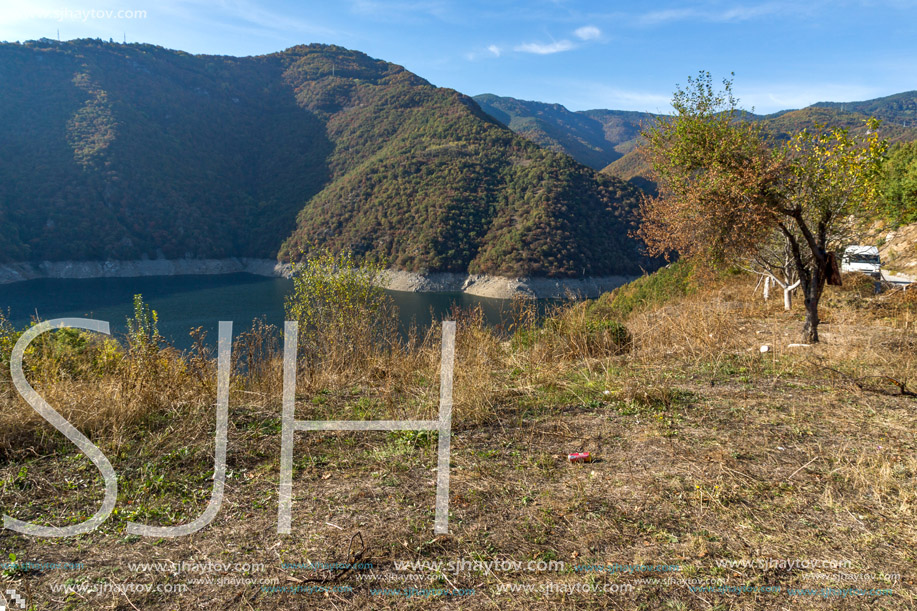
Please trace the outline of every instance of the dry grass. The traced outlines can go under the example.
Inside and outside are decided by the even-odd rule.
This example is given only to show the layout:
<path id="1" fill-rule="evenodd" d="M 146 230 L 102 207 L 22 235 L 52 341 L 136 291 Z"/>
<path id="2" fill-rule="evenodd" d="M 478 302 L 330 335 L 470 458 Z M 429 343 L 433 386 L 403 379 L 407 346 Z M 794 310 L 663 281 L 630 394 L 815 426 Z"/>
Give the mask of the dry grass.
<path id="1" fill-rule="evenodd" d="M 31 384 L 42 397 L 74 425 L 92 438 L 103 438 L 116 448 L 136 434 L 136 428 L 150 418 L 198 422 L 209 413 L 216 396 L 215 367 L 206 348 L 184 355 L 170 348 L 158 350 L 153 354 L 140 355 L 121 350 L 115 351 L 110 340 L 102 341 L 92 338 L 80 352 L 61 351 L 58 341 L 36 342 L 24 360 L 24 368 Z M 49 435 L 49 428 L 41 417 L 20 399 L 13 386 L 6 364 L 1 395 L 4 409 L 0 412 L 0 453 L 9 454 L 15 448 L 29 447 L 35 453 L 53 450 L 61 441 L 56 435 Z M 197 432 L 202 433 L 205 427 L 197 426 Z"/>
<path id="2" fill-rule="evenodd" d="M 7 572 L 1 585 L 28 591 L 35 607 L 56 609 L 446 608 L 911 609 L 917 601 L 914 580 L 917 563 L 917 471 L 915 399 L 901 393 L 917 386 L 917 337 L 912 296 L 898 291 L 873 297 L 855 283 L 826 295 L 821 345 L 795 348 L 803 322 L 800 307 L 784 313 L 780 299 L 764 304 L 748 279 L 738 276 L 673 302 L 631 313 L 626 342 L 579 303 L 555 312 L 551 323 L 540 325 L 529 304 L 518 303 L 513 337 L 500 337 L 484 326 L 479 312 L 459 312 L 449 536 L 432 536 L 436 443 L 428 433 L 297 433 L 292 537 L 276 535 L 281 347 L 276 331 L 260 326 L 236 339 L 230 419 L 227 498 L 214 524 L 191 537 L 157 541 L 124 536 L 127 520 L 174 525 L 197 517 L 209 500 L 215 367 L 203 344 L 192 356 L 159 351 L 155 360 L 73 370 L 60 361 L 33 362 L 41 393 L 103 447 L 120 475 L 119 510 L 98 532 L 73 539 L 42 540 L 0 531 L 1 550 L 28 561 L 82 560 L 90 566 L 81 571 Z M 381 348 L 358 366 L 300 372 L 296 417 L 331 419 L 430 418 L 438 404 L 439 332 L 435 327 L 397 346 Z M 18 400 L 5 379 L 0 389 L 5 450 L 0 467 L 0 507 L 11 516 L 62 523 L 92 514 L 102 494 L 96 470 Z M 61 594 L 50 588 L 69 579 L 123 583 L 188 583 L 193 576 L 130 570 L 127 563 L 150 560 L 264 562 L 267 570 L 247 577 L 277 577 L 282 585 L 343 585 L 352 592 L 270 594 L 256 585 L 196 585 L 178 598 L 156 593 Z M 573 565 L 680 565 L 674 574 L 551 571 L 396 571 L 395 561 L 560 561 Z M 349 543 L 358 532 L 366 547 L 360 558 L 375 568 L 343 575 L 282 568 L 282 562 L 334 562 L 354 559 Z M 372 594 L 379 588 L 474 588 L 474 596 L 429 598 Z M 845 569 L 721 564 L 769 559 L 844 560 Z M 788 595 L 787 588 L 889 588 L 889 596 Z M 736 587 L 781 587 L 781 593 L 693 591 L 681 581 Z M 626 594 L 539 591 L 545 585 L 634 587 Z M 574 451 L 591 451 L 596 462 L 571 466 L 564 457 Z M 503 590 L 513 585 L 536 588 L 528 592 Z"/>

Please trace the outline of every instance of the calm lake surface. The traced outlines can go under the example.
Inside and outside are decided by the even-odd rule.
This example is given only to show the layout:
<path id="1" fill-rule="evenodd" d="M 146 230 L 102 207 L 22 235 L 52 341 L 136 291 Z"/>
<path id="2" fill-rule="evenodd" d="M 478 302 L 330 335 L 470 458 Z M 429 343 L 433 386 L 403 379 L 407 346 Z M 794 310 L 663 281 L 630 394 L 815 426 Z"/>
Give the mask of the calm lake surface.
<path id="1" fill-rule="evenodd" d="M 292 280 L 244 274 L 80 279 L 41 279 L 0 286 L 0 308 L 17 327 L 25 326 L 36 316 L 43 320 L 65 317 L 83 317 L 108 321 L 115 336 L 126 333 L 126 318 L 132 314 L 132 302 L 134 294 L 142 294 L 145 302 L 159 313 L 159 331 L 179 348 L 188 348 L 191 343 L 188 331 L 201 325 L 208 333 L 208 339 L 216 341 L 218 321 L 234 321 L 234 334 L 249 330 L 254 319 L 263 318 L 269 323 L 282 328 L 284 317 L 284 298 L 292 289 Z M 440 319 L 456 305 L 464 307 L 481 306 L 489 325 L 501 325 L 509 319 L 510 300 L 483 298 L 460 293 L 449 294 L 388 292 L 399 308 L 402 323 L 406 328 L 413 320 L 422 327 Z"/>

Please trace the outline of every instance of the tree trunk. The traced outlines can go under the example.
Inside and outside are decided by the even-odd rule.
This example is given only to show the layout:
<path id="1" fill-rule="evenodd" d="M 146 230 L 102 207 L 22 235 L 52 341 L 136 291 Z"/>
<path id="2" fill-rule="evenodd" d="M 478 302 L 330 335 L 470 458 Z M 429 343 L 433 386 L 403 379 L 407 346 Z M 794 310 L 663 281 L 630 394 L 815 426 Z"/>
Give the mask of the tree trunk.
<path id="1" fill-rule="evenodd" d="M 801 284 L 806 312 L 806 317 L 803 329 L 804 342 L 811 343 L 819 343 L 818 328 L 819 324 L 818 307 L 828 275 L 829 257 L 825 250 L 827 222 L 830 220 L 830 216 L 822 219 L 818 226 L 818 237 L 813 236 L 807 225 L 800 208 L 796 208 L 791 215 L 805 238 L 806 244 L 812 255 L 812 260 L 808 266 L 804 261 L 799 243 L 789 229 L 781 223 L 777 223 L 786 238 L 792 253 L 798 277 L 798 283 Z"/>
<path id="2" fill-rule="evenodd" d="M 806 296 L 805 302 L 806 310 L 806 317 L 803 329 L 804 343 L 819 343 L 818 328 L 819 322 L 817 302 Z"/>
<path id="3" fill-rule="evenodd" d="M 818 327 L 820 322 L 818 312 L 818 307 L 825 283 L 826 279 L 825 270 L 820 268 L 816 263 L 812 270 L 812 276 L 811 280 L 808 284 L 804 283 L 804 293 L 805 299 L 806 317 L 803 329 L 804 341 L 811 344 L 819 342 Z"/>
<path id="4" fill-rule="evenodd" d="M 786 279 L 787 284 L 783 285 L 784 293 L 784 302 L 785 310 L 790 311 L 792 304 L 792 294 L 801 283 L 798 279 L 795 283 L 790 284 L 791 278 Z"/>

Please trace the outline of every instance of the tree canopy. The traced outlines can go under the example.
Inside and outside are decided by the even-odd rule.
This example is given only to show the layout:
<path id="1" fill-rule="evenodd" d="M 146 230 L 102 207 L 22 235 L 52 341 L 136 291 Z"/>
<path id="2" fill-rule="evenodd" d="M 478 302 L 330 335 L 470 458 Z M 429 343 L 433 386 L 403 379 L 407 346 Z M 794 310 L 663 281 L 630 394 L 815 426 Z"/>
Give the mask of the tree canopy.
<path id="1" fill-rule="evenodd" d="M 891 151 L 885 169 L 886 173 L 881 186 L 884 204 L 883 212 L 887 218 L 897 225 L 917 222 L 917 142 L 897 144 Z"/>
<path id="2" fill-rule="evenodd" d="M 723 80 L 723 90 L 715 89 L 710 73 L 701 72 L 697 78 L 689 78 L 687 88 L 677 88 L 673 98 L 674 116 L 661 118 L 643 132 L 646 140 L 642 153 L 652 166 L 659 185 L 659 196 L 644 198 L 641 208 L 643 223 L 639 232 L 654 254 L 675 253 L 704 260 L 705 265 L 751 258 L 773 239 L 775 233 L 785 241 L 803 289 L 807 311 L 804 333 L 806 341 L 818 342 L 818 305 L 825 284 L 836 271 L 835 251 L 843 246 L 858 218 L 878 209 L 882 161 L 888 144 L 877 135 L 878 120 L 868 119 L 865 136 L 855 137 L 845 128 L 828 129 L 818 126 L 800 131 L 785 143 L 769 141 L 758 124 L 740 120 L 743 114 L 732 92 L 732 80 Z"/>

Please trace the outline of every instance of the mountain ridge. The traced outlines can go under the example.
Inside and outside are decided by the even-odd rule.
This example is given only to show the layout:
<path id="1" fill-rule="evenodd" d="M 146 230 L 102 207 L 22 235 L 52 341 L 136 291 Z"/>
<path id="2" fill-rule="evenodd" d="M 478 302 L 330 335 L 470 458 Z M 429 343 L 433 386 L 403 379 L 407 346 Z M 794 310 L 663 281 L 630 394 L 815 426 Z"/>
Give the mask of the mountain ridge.
<path id="1" fill-rule="evenodd" d="M 635 274 L 652 265 L 629 234 L 639 192 L 625 181 L 600 175 L 564 154 L 548 151 L 517 135 L 486 114 L 471 98 L 453 90 L 435 87 L 402 67 L 333 45 L 300 45 L 269 55 L 246 57 L 193 55 L 152 45 L 107 43 L 85 39 L 63 43 L 48 40 L 0 44 L 0 113 L 9 119 L 0 128 L 0 146 L 12 153 L 0 165 L 0 262 L 26 261 L 255 258 L 276 257 L 285 262 L 326 247 L 381 259 L 400 270 L 560 278 Z"/>
<path id="2" fill-rule="evenodd" d="M 473 96 L 485 111 L 521 135 L 552 150 L 569 154 L 582 163 L 609 175 L 627 180 L 645 192 L 654 193 L 656 187 L 648 167 L 635 151 L 639 142 L 641 125 L 664 115 L 645 112 L 598 109 L 571 111 L 561 105 L 486 94 Z M 864 122 L 870 115 L 882 119 L 884 135 L 893 143 L 917 140 L 917 90 L 856 102 L 819 102 L 801 109 L 789 109 L 763 115 L 745 113 L 746 118 L 762 123 L 766 132 L 778 140 L 787 139 L 792 133 L 819 123 L 846 127 L 855 132 L 865 131 Z M 585 125 L 591 126 L 592 132 L 582 133 Z M 576 124 L 578 129 L 566 129 L 569 124 Z M 593 123 L 585 123 L 582 119 L 592 119 Z"/>

